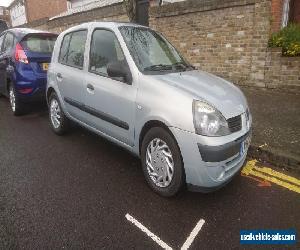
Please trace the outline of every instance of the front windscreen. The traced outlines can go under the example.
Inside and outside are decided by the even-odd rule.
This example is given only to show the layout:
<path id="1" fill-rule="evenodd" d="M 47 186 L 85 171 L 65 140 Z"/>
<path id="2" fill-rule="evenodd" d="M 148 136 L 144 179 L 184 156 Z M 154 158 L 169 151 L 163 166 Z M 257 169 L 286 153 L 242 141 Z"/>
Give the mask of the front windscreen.
<path id="1" fill-rule="evenodd" d="M 151 71 L 169 71 L 184 70 L 191 69 L 191 67 L 182 57 L 176 50 L 166 39 L 156 32 L 150 29 L 142 27 L 128 26 L 123 26 L 119 28 L 119 29 L 132 56 L 136 64 L 142 72 Z"/>

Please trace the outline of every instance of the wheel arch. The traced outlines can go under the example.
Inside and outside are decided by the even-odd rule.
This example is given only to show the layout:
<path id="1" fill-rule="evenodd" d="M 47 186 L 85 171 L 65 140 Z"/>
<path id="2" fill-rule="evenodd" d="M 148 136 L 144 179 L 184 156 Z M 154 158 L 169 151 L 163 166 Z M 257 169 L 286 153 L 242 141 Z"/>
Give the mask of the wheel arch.
<path id="1" fill-rule="evenodd" d="M 49 105 L 49 100 L 50 96 L 54 91 L 55 93 L 55 89 L 53 87 L 49 87 L 47 90 L 46 97 L 47 102 Z"/>
<path id="2" fill-rule="evenodd" d="M 155 127 L 160 127 L 166 130 L 173 138 L 176 142 L 176 143 L 180 150 L 180 148 L 177 141 L 175 137 L 167 125 L 163 122 L 159 120 L 150 120 L 146 122 L 142 128 L 140 133 L 139 136 L 139 155 L 141 155 L 141 149 L 143 140 L 147 132 L 151 129 Z"/>
<path id="3" fill-rule="evenodd" d="M 149 130 L 155 127 L 159 127 L 164 129 L 174 140 L 177 146 L 180 153 L 180 156 L 182 164 L 182 171 L 183 175 L 182 177 L 184 181 L 184 187 L 186 187 L 186 172 L 182 154 L 181 149 L 175 136 L 167 125 L 163 122 L 159 120 L 150 120 L 146 122 L 142 128 L 139 137 L 139 156 L 141 157 L 142 142 L 145 136 Z"/>
<path id="4" fill-rule="evenodd" d="M 6 89 L 7 93 L 9 93 L 9 89 L 12 82 L 11 78 L 9 77 L 7 77 L 6 80 Z"/>

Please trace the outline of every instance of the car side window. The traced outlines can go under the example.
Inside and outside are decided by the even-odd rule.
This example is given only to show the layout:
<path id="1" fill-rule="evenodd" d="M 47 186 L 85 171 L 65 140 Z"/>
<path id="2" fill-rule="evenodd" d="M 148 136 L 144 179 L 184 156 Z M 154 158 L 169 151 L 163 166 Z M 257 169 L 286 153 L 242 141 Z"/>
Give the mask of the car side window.
<path id="1" fill-rule="evenodd" d="M 82 31 L 77 31 L 69 34 L 65 36 L 62 45 L 59 58 L 59 62 L 66 65 L 79 68 L 81 69 L 83 68 L 84 58 L 85 45 L 87 37 L 87 30 L 80 30 Z"/>
<path id="2" fill-rule="evenodd" d="M 14 37 L 11 33 L 7 33 L 5 37 L 2 50 L 7 52 L 11 51 L 12 47 L 13 49 L 14 41 Z"/>
<path id="3" fill-rule="evenodd" d="M 121 48 L 118 40 L 115 34 L 111 31 L 98 29 L 93 32 L 91 44 L 90 54 L 89 71 L 93 73 L 99 74 L 104 76 L 108 76 L 107 71 L 107 64 L 115 62 L 125 62 L 125 57 Z"/>
<path id="4" fill-rule="evenodd" d="M 67 57 L 69 45 L 70 40 L 71 36 L 71 32 L 70 34 L 68 34 L 64 36 L 60 51 L 59 59 L 58 61 L 63 64 L 66 64 L 67 62 Z"/>

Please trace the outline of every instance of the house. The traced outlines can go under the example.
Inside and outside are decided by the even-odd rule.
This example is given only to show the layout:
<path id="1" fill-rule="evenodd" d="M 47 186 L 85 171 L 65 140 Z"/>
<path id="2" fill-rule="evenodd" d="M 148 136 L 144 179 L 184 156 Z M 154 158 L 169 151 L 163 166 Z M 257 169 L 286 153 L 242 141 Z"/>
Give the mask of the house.
<path id="1" fill-rule="evenodd" d="M 63 0 L 62 1 L 66 1 L 66 2 L 67 4 L 67 10 L 58 14 L 58 15 L 53 16 L 49 19 L 52 20 L 61 17 L 70 16 L 77 13 L 89 11 L 98 8 L 100 8 L 114 4 L 123 2 L 123 0 L 67 0 L 69 1 Z"/>
<path id="2" fill-rule="evenodd" d="M 49 1 L 33 0 L 14 0 L 8 8 L 10 13 L 11 23 L 13 27 L 21 25 L 35 21 L 41 19 L 50 17 L 58 14 L 62 12 L 67 10 L 67 4 L 66 0 L 53 0 Z"/>
<path id="3" fill-rule="evenodd" d="M 8 28 L 10 22 L 9 13 L 6 7 L 2 6 L 0 6 L 0 33 L 6 29 Z"/>
<path id="4" fill-rule="evenodd" d="M 286 26 L 290 22 L 296 23 L 300 23 L 300 1 L 298 0 L 272 0 L 272 30 L 273 32 L 277 31 Z"/>
<path id="5" fill-rule="evenodd" d="M 8 8 L 10 13 L 11 23 L 12 27 L 18 26 L 27 23 L 27 18 L 25 9 L 25 5 L 24 0 L 14 0 Z"/>

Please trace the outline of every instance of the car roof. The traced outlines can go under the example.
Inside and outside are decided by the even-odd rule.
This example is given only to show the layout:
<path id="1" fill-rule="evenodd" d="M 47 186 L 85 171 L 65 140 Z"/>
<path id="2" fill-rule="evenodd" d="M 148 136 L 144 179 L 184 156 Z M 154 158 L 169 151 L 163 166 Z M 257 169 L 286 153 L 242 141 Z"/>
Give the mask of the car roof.
<path id="1" fill-rule="evenodd" d="M 95 27 L 111 28 L 112 29 L 117 28 L 122 26 L 126 26 L 139 27 L 149 28 L 150 27 L 143 26 L 135 23 L 125 22 L 118 22 L 104 21 L 98 22 L 100 21 L 96 21 L 92 22 L 89 22 L 85 23 L 75 26 L 72 27 L 66 30 L 65 32 L 69 32 L 73 30 L 84 29 L 86 29 L 92 26 Z"/>
<path id="2" fill-rule="evenodd" d="M 13 29 L 9 29 L 3 32 L 10 32 L 14 34 L 20 39 L 24 37 L 29 34 L 39 34 L 41 33 L 46 34 L 50 34 L 57 35 L 57 34 L 46 31 L 33 29 L 27 28 L 11 28 Z"/>

